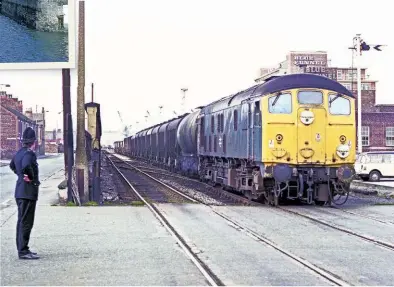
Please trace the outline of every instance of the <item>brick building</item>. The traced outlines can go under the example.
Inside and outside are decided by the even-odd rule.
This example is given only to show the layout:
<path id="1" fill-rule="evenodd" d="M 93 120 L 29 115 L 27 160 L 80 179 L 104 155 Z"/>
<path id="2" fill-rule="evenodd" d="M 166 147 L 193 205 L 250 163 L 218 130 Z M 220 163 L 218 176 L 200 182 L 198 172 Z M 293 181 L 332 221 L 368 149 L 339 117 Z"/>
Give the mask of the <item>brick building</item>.
<path id="1" fill-rule="evenodd" d="M 394 151 L 394 104 L 382 105 L 376 104 L 376 80 L 371 79 L 367 73 L 367 68 L 361 68 L 362 125 L 362 139 L 363 151 L 368 151 L 387 150 Z M 286 56 L 286 60 L 278 64 L 278 66 L 271 68 L 261 68 L 259 76 L 254 82 L 260 83 L 271 76 L 298 73 L 312 73 L 328 77 L 339 82 L 349 90 L 357 97 L 357 70 L 353 68 L 330 67 L 326 52 L 320 51 L 314 52 L 291 52 Z M 356 121 L 357 119 L 357 104 L 356 106 Z"/>
<path id="2" fill-rule="evenodd" d="M 64 152 L 63 145 L 63 137 L 62 130 L 60 129 L 53 129 L 55 130 L 45 132 L 46 144 L 46 152 L 49 153 L 62 153 Z"/>
<path id="3" fill-rule="evenodd" d="M 45 110 L 43 106 L 41 113 L 33 113 L 32 108 L 30 108 L 26 109 L 25 114 L 28 118 L 34 121 L 37 125 L 37 134 L 36 134 L 38 142 L 37 141 L 38 146 L 37 147 L 36 152 L 41 155 L 44 155 L 46 150 L 45 147 L 46 147 L 45 134 Z"/>
<path id="4" fill-rule="evenodd" d="M 22 102 L 3 91 L 0 91 L 0 159 L 8 159 L 12 158 L 13 154 L 22 146 L 21 140 L 24 129 L 30 126 L 36 131 L 36 134 L 38 134 L 38 126 L 35 121 L 31 120 L 23 114 L 23 106 Z"/>

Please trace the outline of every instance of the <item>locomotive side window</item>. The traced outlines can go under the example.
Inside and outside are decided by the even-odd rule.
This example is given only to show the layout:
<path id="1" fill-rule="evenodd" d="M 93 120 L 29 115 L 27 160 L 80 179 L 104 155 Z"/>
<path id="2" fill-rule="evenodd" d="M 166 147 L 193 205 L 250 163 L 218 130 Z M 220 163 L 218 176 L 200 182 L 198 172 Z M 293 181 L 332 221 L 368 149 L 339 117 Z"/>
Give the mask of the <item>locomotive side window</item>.
<path id="1" fill-rule="evenodd" d="M 298 98 L 299 104 L 304 104 L 319 105 L 323 103 L 323 95 L 321 92 L 317 91 L 300 91 L 298 94 Z"/>
<path id="2" fill-rule="evenodd" d="M 217 132 L 219 133 L 221 129 L 221 118 L 219 113 L 217 116 Z"/>
<path id="3" fill-rule="evenodd" d="M 253 128 L 252 123 L 252 116 L 251 105 L 252 104 L 248 103 L 248 126 L 249 128 Z"/>
<path id="4" fill-rule="evenodd" d="M 350 115 L 351 111 L 351 105 L 349 100 L 338 94 L 331 94 L 328 101 L 330 114 L 335 115 Z"/>
<path id="5" fill-rule="evenodd" d="M 285 94 L 281 94 L 274 96 L 270 97 L 268 102 L 269 106 L 269 112 L 275 114 L 291 114 L 292 112 L 292 96 L 289 92 Z"/>
<path id="6" fill-rule="evenodd" d="M 204 136 L 205 130 L 205 117 L 203 117 L 205 116 L 201 117 L 200 122 L 201 126 L 200 127 L 200 146 L 203 147 L 205 146 Z"/>
<path id="7" fill-rule="evenodd" d="M 254 122 L 254 126 L 261 126 L 261 116 L 260 105 L 260 101 L 256 101 L 255 103 L 254 114 L 255 115 Z"/>
<path id="8" fill-rule="evenodd" d="M 236 110 L 234 110 L 234 131 L 237 131 L 238 125 L 238 111 Z"/>
<path id="9" fill-rule="evenodd" d="M 222 113 L 221 116 L 221 132 L 224 132 L 224 113 Z"/>

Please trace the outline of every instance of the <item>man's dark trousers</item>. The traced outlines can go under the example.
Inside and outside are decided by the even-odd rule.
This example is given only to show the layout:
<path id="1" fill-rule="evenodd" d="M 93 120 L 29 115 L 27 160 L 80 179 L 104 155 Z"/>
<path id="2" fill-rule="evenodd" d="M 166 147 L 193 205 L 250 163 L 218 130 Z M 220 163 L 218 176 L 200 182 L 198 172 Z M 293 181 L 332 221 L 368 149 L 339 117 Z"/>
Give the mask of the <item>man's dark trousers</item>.
<path id="1" fill-rule="evenodd" d="M 16 201 L 18 208 L 18 218 L 16 234 L 16 240 L 17 248 L 19 256 L 21 256 L 29 253 L 29 249 L 28 245 L 32 228 L 34 223 L 35 212 L 36 206 L 37 201 L 28 199 L 17 198 Z"/>
<path id="2" fill-rule="evenodd" d="M 34 253 L 30 251 L 28 246 L 30 235 L 34 222 L 36 203 L 38 199 L 39 185 L 40 185 L 37 159 L 35 153 L 27 147 L 22 147 L 16 154 L 12 160 L 11 159 L 10 167 L 18 177 L 15 190 L 15 197 L 18 208 L 18 219 L 16 235 L 17 235 L 16 241 L 19 257 L 22 259 L 38 259 L 39 257 Z"/>

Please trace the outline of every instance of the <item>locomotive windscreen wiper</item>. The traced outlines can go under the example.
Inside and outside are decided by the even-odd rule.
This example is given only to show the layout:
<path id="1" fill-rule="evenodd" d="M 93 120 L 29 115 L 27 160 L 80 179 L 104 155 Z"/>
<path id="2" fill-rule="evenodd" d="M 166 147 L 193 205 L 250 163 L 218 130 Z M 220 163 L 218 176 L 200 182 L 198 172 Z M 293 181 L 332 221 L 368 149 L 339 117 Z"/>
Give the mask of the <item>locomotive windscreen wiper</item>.
<path id="1" fill-rule="evenodd" d="M 276 97 L 273 103 L 272 102 L 272 106 L 276 106 L 275 105 L 281 95 L 280 91 L 279 93 L 277 93 Z"/>
<path id="2" fill-rule="evenodd" d="M 337 94 L 336 96 L 329 101 L 329 106 L 331 106 L 332 102 L 336 100 L 337 98 L 342 97 L 344 96 L 340 94 Z"/>

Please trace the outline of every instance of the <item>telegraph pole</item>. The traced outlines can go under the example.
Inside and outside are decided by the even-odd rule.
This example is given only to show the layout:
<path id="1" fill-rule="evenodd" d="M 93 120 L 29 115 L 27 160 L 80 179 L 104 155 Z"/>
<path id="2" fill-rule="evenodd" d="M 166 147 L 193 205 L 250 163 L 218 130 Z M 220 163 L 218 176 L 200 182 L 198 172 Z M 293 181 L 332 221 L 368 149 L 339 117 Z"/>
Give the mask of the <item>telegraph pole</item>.
<path id="1" fill-rule="evenodd" d="M 69 143 L 68 141 L 67 124 L 68 116 L 69 112 L 71 115 L 71 109 L 70 88 L 70 69 L 62 69 L 62 73 L 63 103 L 63 140 L 64 152 L 65 174 L 67 179 L 68 169 L 67 171 L 68 161 L 68 147 Z"/>
<path id="2" fill-rule="evenodd" d="M 361 116 L 362 111 L 362 107 L 361 102 L 362 102 L 361 95 L 361 34 L 357 34 L 355 39 L 356 41 L 356 51 L 357 51 L 356 55 L 357 77 L 357 112 L 358 119 L 357 122 L 357 138 L 358 152 L 362 154 L 362 114 Z"/>
<path id="3" fill-rule="evenodd" d="M 88 177 L 85 132 L 85 97 L 84 93 L 85 89 L 85 1 L 79 1 L 79 18 L 78 41 L 78 77 L 77 110 L 77 136 L 76 159 L 76 182 L 81 204 L 86 202 L 89 200 Z"/>

